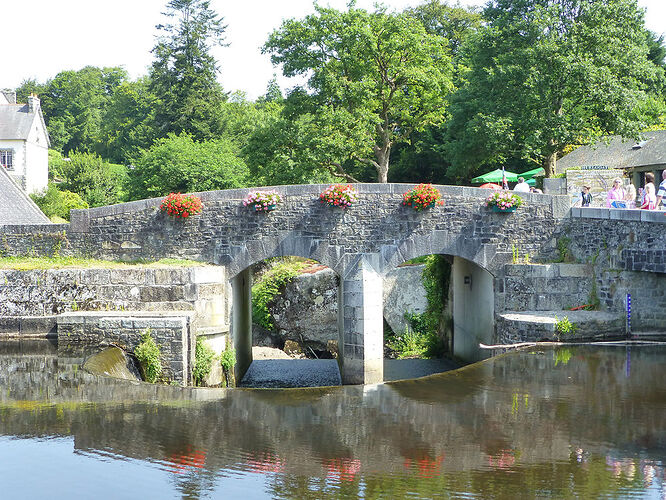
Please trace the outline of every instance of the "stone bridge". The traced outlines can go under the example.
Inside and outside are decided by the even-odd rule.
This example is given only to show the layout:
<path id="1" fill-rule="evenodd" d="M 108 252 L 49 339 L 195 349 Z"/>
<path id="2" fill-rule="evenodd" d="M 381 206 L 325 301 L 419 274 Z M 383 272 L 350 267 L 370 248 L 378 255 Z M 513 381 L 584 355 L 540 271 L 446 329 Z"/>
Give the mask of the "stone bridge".
<path id="1" fill-rule="evenodd" d="M 438 185 L 444 204 L 420 213 L 401 205 L 402 195 L 412 184 L 358 184 L 359 200 L 351 209 L 343 210 L 322 204 L 318 197 L 326 185 L 282 186 L 275 188 L 284 199 L 273 213 L 257 213 L 241 204 L 244 197 L 257 188 L 199 193 L 205 206 L 202 214 L 188 219 L 173 220 L 159 210 L 160 198 L 72 212 L 70 225 L 0 226 L 0 249 L 6 254 L 47 253 L 58 252 L 116 260 L 183 258 L 224 266 L 231 281 L 233 298 L 232 331 L 241 375 L 251 362 L 251 265 L 269 257 L 298 256 L 313 259 L 335 270 L 339 277 L 339 340 L 342 376 L 345 383 L 371 383 L 383 380 L 382 275 L 403 262 L 427 254 L 445 254 L 453 257 L 454 334 L 462 346 L 468 336 L 476 343 L 497 341 L 496 315 L 506 310 L 505 267 L 517 259 L 546 262 L 558 260 L 565 240 L 569 251 L 582 262 L 640 275 L 666 272 L 665 213 L 595 209 L 571 209 L 567 196 L 523 194 L 526 203 L 514 213 L 495 213 L 485 207 L 486 189 Z M 606 302 L 616 304 L 618 299 L 609 295 Z M 599 281 L 602 292 L 608 283 Z"/>

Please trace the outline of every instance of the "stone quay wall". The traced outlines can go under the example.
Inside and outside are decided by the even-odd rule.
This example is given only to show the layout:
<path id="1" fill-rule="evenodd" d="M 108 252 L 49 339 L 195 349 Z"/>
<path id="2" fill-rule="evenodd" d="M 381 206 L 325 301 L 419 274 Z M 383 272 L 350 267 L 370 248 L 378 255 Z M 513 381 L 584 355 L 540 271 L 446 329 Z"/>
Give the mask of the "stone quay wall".
<path id="1" fill-rule="evenodd" d="M 218 333 L 229 331 L 230 301 L 229 287 L 224 268 L 219 266 L 149 268 L 133 267 L 113 269 L 57 269 L 21 271 L 17 270 L 0 270 L 0 332 L 5 333 L 37 332 L 40 327 L 43 333 L 50 331 L 57 315 L 68 312 L 97 311 L 194 311 L 198 327 L 202 331 Z M 36 317 L 45 318 L 41 323 Z M 49 319 L 49 325 L 43 323 Z"/>
<path id="2" fill-rule="evenodd" d="M 193 352 L 195 324 L 194 313 L 179 312 L 175 313 L 117 313 L 103 311 L 101 312 L 83 312 L 65 313 L 57 317 L 58 329 L 58 351 L 76 350 L 77 345 L 116 345 L 132 353 L 140 342 L 142 333 L 148 329 L 160 351 L 162 361 L 163 377 L 179 383 L 189 383 Z"/>

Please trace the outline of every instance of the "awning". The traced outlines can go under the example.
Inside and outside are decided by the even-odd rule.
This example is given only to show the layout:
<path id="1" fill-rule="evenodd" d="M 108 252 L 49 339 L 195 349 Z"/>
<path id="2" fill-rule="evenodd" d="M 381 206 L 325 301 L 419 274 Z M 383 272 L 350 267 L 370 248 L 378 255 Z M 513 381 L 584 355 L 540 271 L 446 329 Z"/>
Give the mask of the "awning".
<path id="1" fill-rule="evenodd" d="M 489 182 L 494 183 L 501 183 L 503 178 L 503 172 L 506 177 L 507 182 L 517 182 L 518 178 L 518 174 L 511 172 L 500 169 L 495 170 L 479 176 L 472 179 L 471 183 L 485 183 Z"/>
<path id="2" fill-rule="evenodd" d="M 543 176 L 545 175 L 545 171 L 544 168 L 540 167 L 539 168 L 533 169 L 523 173 L 517 175 L 522 177 L 526 180 L 530 179 L 534 177 Z"/>

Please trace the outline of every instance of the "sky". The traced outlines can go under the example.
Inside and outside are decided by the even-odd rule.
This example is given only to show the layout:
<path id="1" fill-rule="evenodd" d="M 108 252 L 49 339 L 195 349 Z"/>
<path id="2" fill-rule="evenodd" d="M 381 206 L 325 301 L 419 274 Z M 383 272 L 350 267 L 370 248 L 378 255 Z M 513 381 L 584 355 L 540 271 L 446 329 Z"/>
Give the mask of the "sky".
<path id="1" fill-rule="evenodd" d="M 116 0 L 109 2 L 98 0 L 32 0 L 12 1 L 4 0 L 0 9 L 0 52 L 4 61 L 0 76 L 0 88 L 16 88 L 23 80 L 33 78 L 42 83 L 65 70 L 77 70 L 87 65 L 102 67 L 123 66 L 132 79 L 147 74 L 152 58 L 151 50 L 155 44 L 156 27 L 163 19 L 161 15 L 168 0 Z M 228 47 L 215 49 L 213 53 L 220 66 L 220 81 L 226 91 L 242 90 L 250 100 L 264 94 L 269 81 L 275 73 L 283 90 L 293 86 L 292 82 L 281 77 L 280 70 L 272 66 L 268 55 L 262 55 L 260 48 L 273 30 L 278 28 L 284 19 L 299 18 L 313 12 L 313 0 L 211 0 L 211 7 L 225 19 Z M 646 9 L 646 27 L 659 34 L 666 33 L 666 0 L 638 0 L 639 5 Z M 395 11 L 424 3 L 425 0 L 382 0 L 383 4 Z M 320 0 L 320 4 L 342 9 L 346 7 L 347 0 Z M 357 0 L 357 6 L 371 10 L 375 0 Z M 480 5 L 484 0 L 460 0 L 461 5 Z"/>

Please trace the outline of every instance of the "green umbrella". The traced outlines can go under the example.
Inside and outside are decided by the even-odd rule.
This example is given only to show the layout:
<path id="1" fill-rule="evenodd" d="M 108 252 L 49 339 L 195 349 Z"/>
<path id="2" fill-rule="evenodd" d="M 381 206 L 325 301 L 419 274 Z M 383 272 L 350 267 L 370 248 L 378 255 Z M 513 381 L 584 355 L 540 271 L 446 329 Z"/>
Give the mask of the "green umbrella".
<path id="1" fill-rule="evenodd" d="M 518 175 L 512 172 L 506 171 L 501 170 L 503 169 L 497 169 L 472 179 L 471 183 L 484 183 L 489 182 L 502 183 L 503 173 L 506 177 L 507 182 L 517 182 L 518 178 Z"/>
<path id="2" fill-rule="evenodd" d="M 545 172 L 544 168 L 540 167 L 539 167 L 517 175 L 522 176 L 525 180 L 529 179 L 539 176 L 544 176 Z"/>

